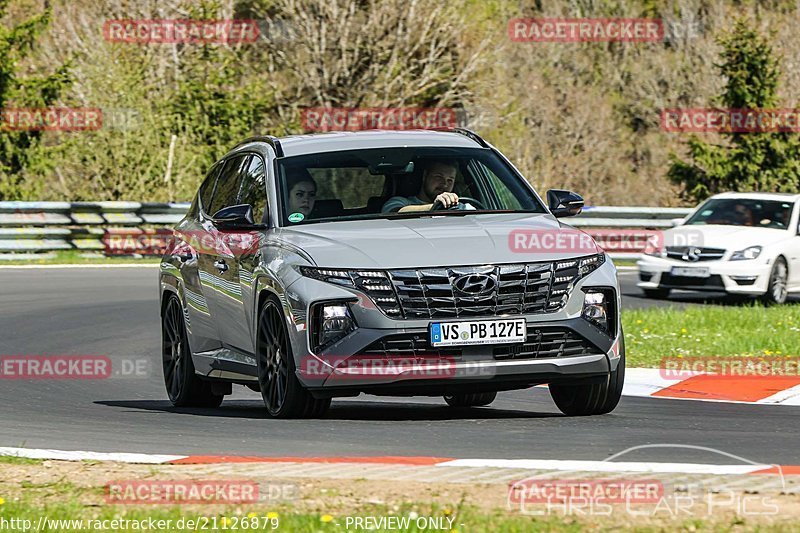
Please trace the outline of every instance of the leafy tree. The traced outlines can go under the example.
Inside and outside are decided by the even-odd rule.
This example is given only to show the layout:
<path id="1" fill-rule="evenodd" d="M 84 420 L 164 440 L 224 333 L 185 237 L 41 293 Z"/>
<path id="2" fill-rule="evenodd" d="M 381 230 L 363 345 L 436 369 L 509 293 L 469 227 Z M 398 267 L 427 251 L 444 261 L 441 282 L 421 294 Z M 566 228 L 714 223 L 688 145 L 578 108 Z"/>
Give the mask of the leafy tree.
<path id="1" fill-rule="evenodd" d="M 723 133 L 729 142 L 723 146 L 705 142 L 693 135 L 688 142 L 689 162 L 681 161 L 673 154 L 668 176 L 673 182 L 684 185 L 685 196 L 698 202 L 713 194 L 726 191 L 796 191 L 800 177 L 800 140 L 795 132 L 753 133 Z M 724 34 L 716 40 L 723 48 L 719 70 L 726 80 L 725 90 L 717 99 L 723 107 L 734 109 L 762 109 L 774 107 L 777 103 L 776 90 L 780 75 L 779 61 L 775 55 L 767 37 L 760 34 L 747 19 L 738 19 L 730 33 Z"/>
<path id="2" fill-rule="evenodd" d="M 0 109 L 5 109 L 11 104 L 17 107 L 42 107 L 49 106 L 57 100 L 62 90 L 69 82 L 68 65 L 62 65 L 51 74 L 42 76 L 30 76 L 23 79 L 18 76 L 19 64 L 32 49 L 37 38 L 47 26 L 50 20 L 51 12 L 47 8 L 43 13 L 33 16 L 14 26 L 0 25 Z M 0 200 L 11 200 L 21 198 L 24 194 L 22 190 L 25 186 L 22 173 L 26 166 L 29 152 L 40 141 L 41 131 L 19 131 L 7 130 L 0 125 Z M 6 16 L 9 0 L 0 0 L 0 20 Z"/>

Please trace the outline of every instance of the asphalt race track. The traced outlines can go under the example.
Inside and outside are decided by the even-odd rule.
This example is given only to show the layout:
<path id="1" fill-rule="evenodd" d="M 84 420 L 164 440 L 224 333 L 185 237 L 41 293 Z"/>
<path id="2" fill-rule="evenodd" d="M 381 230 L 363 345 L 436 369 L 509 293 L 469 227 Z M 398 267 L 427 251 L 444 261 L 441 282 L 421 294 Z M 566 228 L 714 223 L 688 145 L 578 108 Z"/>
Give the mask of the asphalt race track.
<path id="1" fill-rule="evenodd" d="M 796 444 L 800 438 L 799 410 L 794 407 L 751 405 L 624 397 L 612 415 L 570 419 L 559 414 L 546 389 L 501 393 L 491 407 L 471 410 L 450 410 L 440 398 L 360 398 L 335 400 L 328 415 L 322 420 L 279 421 L 266 418 L 260 396 L 239 386 L 218 409 L 174 409 L 167 400 L 162 381 L 156 267 L 130 268 L 0 269 L 0 355 L 107 355 L 118 369 L 124 359 L 141 369 L 140 375 L 110 377 L 102 380 L 28 380 L 0 379 L 0 446 L 142 453 L 290 456 L 327 456 L 412 455 L 463 458 L 566 459 L 602 460 L 629 447 L 645 444 L 687 444 L 711 447 L 763 463 L 797 464 Z M 675 301 L 655 302 L 642 298 L 635 286 L 635 272 L 621 272 L 625 308 L 653 305 L 692 305 L 705 299 L 701 296 L 679 296 Z M 683 449 L 649 449 L 636 452 L 628 460 L 692 462 Z M 697 462 L 736 463 L 732 458 L 697 456 Z"/>

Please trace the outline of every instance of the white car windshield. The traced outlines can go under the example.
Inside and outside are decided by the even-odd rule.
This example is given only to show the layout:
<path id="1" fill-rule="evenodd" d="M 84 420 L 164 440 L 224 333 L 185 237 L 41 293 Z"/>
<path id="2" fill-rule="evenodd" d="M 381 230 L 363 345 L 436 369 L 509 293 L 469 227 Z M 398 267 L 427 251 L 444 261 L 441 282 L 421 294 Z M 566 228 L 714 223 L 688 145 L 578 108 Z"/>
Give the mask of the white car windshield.
<path id="1" fill-rule="evenodd" d="M 790 202 L 741 198 L 726 198 L 724 199 L 712 199 L 707 202 L 687 221 L 685 225 L 725 225 L 758 227 L 780 229 L 786 229 L 789 223 L 793 204 Z"/>

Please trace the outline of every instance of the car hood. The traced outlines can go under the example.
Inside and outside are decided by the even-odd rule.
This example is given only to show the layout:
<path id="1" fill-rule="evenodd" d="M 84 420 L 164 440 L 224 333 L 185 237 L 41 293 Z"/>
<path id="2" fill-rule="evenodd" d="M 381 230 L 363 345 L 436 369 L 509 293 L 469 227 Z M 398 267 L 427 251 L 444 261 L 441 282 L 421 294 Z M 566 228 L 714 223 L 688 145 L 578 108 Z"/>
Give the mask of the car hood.
<path id="1" fill-rule="evenodd" d="M 735 226 L 727 225 L 689 225 L 674 228 L 664 232 L 664 245 L 669 246 L 694 246 L 725 249 L 730 250 L 741 250 L 748 247 L 758 245 L 766 246 L 790 237 L 790 233 L 786 230 L 767 228 Z"/>
<path id="2" fill-rule="evenodd" d="M 556 260 L 588 255 L 600 251 L 590 237 L 576 229 L 561 223 L 550 214 L 485 214 L 398 219 L 380 219 L 323 223 L 280 229 L 277 236 L 283 242 L 300 248 L 310 255 L 317 266 L 348 268 L 378 268 L 382 269 L 527 262 Z M 574 249 L 546 250 L 515 250 L 510 239 L 516 232 L 539 235 L 580 234 L 590 242 Z"/>

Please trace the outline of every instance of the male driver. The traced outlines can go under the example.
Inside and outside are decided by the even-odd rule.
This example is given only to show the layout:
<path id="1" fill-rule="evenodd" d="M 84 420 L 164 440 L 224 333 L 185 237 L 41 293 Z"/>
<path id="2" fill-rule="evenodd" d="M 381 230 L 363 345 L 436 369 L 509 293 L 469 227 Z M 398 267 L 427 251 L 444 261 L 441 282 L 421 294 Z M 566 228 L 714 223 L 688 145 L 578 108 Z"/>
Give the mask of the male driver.
<path id="1" fill-rule="evenodd" d="M 454 163 L 443 161 L 433 161 L 427 164 L 423 172 L 422 184 L 417 196 L 409 197 L 396 196 L 389 199 L 382 208 L 382 213 L 398 212 L 403 213 L 429 211 L 434 203 L 439 200 L 445 209 L 456 206 L 462 207 L 458 203 L 458 196 L 452 192 L 457 172 L 457 168 Z"/>

